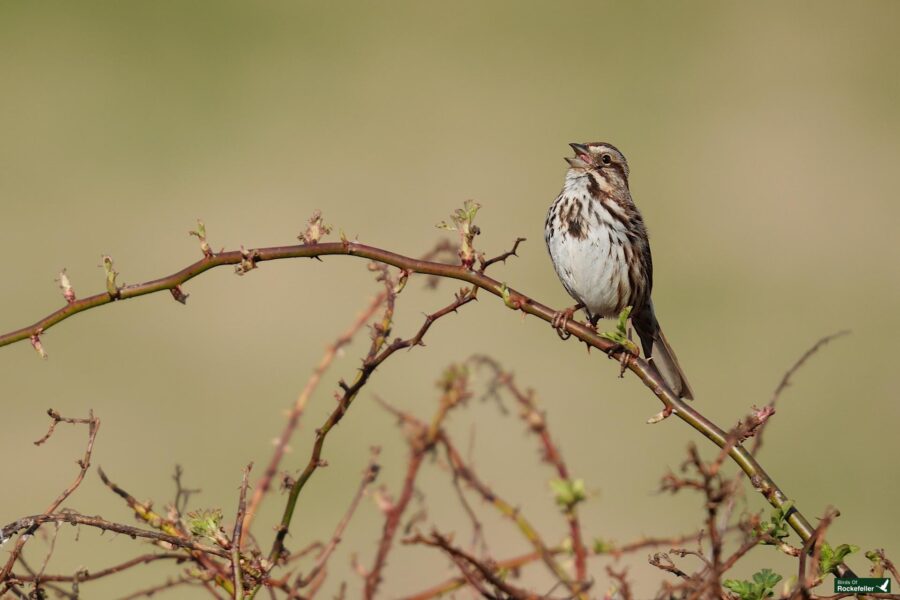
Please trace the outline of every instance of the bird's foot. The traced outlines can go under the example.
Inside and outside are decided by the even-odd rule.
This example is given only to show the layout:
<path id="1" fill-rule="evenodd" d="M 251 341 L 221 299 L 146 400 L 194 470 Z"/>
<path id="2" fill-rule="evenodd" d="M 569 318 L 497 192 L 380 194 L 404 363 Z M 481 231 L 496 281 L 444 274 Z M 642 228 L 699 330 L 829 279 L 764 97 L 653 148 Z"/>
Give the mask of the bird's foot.
<path id="1" fill-rule="evenodd" d="M 631 340 L 631 331 L 627 327 L 627 322 L 631 312 L 631 307 L 626 307 L 620 314 L 615 331 L 604 332 L 597 334 L 601 337 L 615 343 L 607 352 L 608 356 L 612 358 L 619 353 L 620 371 L 620 377 L 622 377 L 627 369 L 630 361 L 639 356 L 639 350 L 636 344 Z"/>
<path id="2" fill-rule="evenodd" d="M 572 335 L 566 329 L 568 323 L 573 317 L 576 312 L 585 307 L 580 303 L 562 311 L 554 313 L 554 314 L 551 324 L 561 339 L 566 340 Z"/>

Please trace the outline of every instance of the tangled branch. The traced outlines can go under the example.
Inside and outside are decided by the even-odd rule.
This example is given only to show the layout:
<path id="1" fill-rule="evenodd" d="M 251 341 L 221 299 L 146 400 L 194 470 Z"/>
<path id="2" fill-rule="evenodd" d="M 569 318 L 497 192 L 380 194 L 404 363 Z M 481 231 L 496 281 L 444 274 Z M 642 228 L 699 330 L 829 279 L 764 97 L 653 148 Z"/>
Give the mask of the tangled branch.
<path id="1" fill-rule="evenodd" d="M 301 492 L 318 469 L 326 465 L 323 453 L 328 434 L 340 423 L 379 366 L 402 349 L 418 347 L 434 323 L 477 299 L 480 289 L 500 299 L 507 308 L 553 323 L 558 312 L 486 273 L 488 268 L 516 255 L 523 238 L 518 238 L 510 250 L 488 259 L 473 247 L 480 230 L 472 223 L 479 206 L 469 203 L 451 218 L 460 239 L 458 248 L 445 245 L 418 259 L 348 240 L 321 242 L 330 229 L 316 213 L 298 245 L 214 252 L 202 223 L 193 234 L 200 240 L 202 259 L 169 276 L 135 285 L 119 286 L 111 257 L 104 257 L 106 292 L 78 300 L 64 271 L 59 280 L 66 305 L 32 325 L 0 336 L 0 347 L 27 339 L 42 356 L 47 356 L 43 339 L 49 330 L 72 316 L 111 303 L 167 290 L 181 304 L 189 298 L 181 286 L 211 269 L 231 264 L 242 275 L 271 260 L 349 256 L 367 259 L 384 288 L 343 334 L 327 350 L 291 410 L 272 457 L 255 488 L 251 490 L 248 467 L 243 476 L 232 534 L 227 535 L 216 517 L 201 534 L 184 524 L 178 497 L 169 516 L 159 514 L 101 474 L 101 478 L 151 529 L 142 529 L 57 509 L 77 488 L 88 471 L 99 419 L 68 419 L 50 410 L 51 426 L 37 446 L 49 440 L 59 423 L 88 425 L 89 437 L 78 475 L 44 513 L 18 520 L 0 529 L 0 542 L 22 532 L 0 574 L 4 589 L 19 594 L 17 586 L 25 583 L 85 581 L 165 558 L 192 562 L 197 576 L 173 580 L 169 587 L 198 581 L 215 595 L 215 587 L 234 598 L 253 598 L 261 589 L 280 590 L 291 598 L 312 597 L 322 584 L 328 561 L 377 471 L 373 458 L 349 507 L 329 543 L 314 545 L 316 562 L 305 576 L 273 578 L 273 570 L 305 555 L 308 551 L 288 552 L 286 541 Z M 664 406 L 653 422 L 675 415 L 719 447 L 717 456 L 707 463 L 692 445 L 687 463 L 696 477 L 668 476 L 663 487 L 670 490 L 695 489 L 705 494 L 705 530 L 690 539 L 709 539 L 710 551 L 675 548 L 652 555 L 650 563 L 684 581 L 669 588 L 724 598 L 720 578 L 745 554 L 762 542 L 801 559 L 797 596 L 813 598 L 811 590 L 829 570 L 848 577 L 853 574 L 823 541 L 831 512 L 814 529 L 755 459 L 762 433 L 792 375 L 816 350 L 838 334 L 822 339 L 787 372 L 768 405 L 756 410 L 730 430 L 723 430 L 676 396 L 647 361 L 586 325 L 570 319 L 562 324 L 567 333 L 614 358 L 639 378 Z M 558 475 L 557 501 L 568 523 L 570 548 L 547 544 L 517 507 L 497 495 L 468 465 L 442 426 L 447 414 L 468 395 L 463 378 L 451 377 L 430 423 L 390 408 L 411 430 L 408 468 L 398 499 L 385 509 L 385 518 L 371 570 L 363 571 L 365 598 L 374 598 L 403 517 L 413 495 L 416 478 L 426 456 L 441 450 L 457 487 L 459 481 L 514 523 L 533 547 L 532 553 L 503 561 L 486 560 L 453 545 L 451 538 L 435 531 L 428 537 L 415 533 L 406 542 L 439 548 L 457 566 L 460 575 L 411 598 L 429 598 L 468 584 L 486 597 L 544 598 L 508 582 L 504 569 L 541 561 L 573 597 L 586 598 L 588 557 L 623 553 L 662 544 L 674 538 L 647 539 L 617 548 L 596 542 L 591 549 L 585 542 L 576 504 L 584 499 L 530 391 L 523 391 L 496 360 L 478 356 L 470 362 L 491 368 L 494 387 L 506 389 L 520 407 L 520 416 L 538 440 L 543 458 Z M 267 496 L 291 438 L 311 396 L 336 355 L 380 310 L 369 348 L 352 383 L 340 382 L 335 407 L 317 430 L 307 465 L 296 479 L 287 479 L 288 494 L 272 546 L 264 558 L 249 532 L 260 505 Z M 44 523 L 67 523 L 92 527 L 150 540 L 168 551 L 139 557 L 94 574 L 43 575 L 47 560 L 37 573 L 19 576 L 12 572 L 27 539 Z M 411 274 L 464 282 L 452 301 L 427 316 L 421 326 L 407 338 L 392 338 L 395 303 Z M 746 517 L 737 529 L 724 524 L 721 506 L 727 502 L 729 516 L 739 480 L 726 481 L 719 471 L 728 457 L 737 464 L 753 486 L 774 507 L 776 516 L 766 530 L 758 516 Z M 625 570 L 606 569 L 623 598 L 632 597 Z M 736 552 L 725 553 L 723 537 L 732 530 L 744 535 Z M 699 558 L 702 568 L 691 574 L 669 556 Z M 804 543 L 802 550 L 785 544 L 782 526 L 792 528 Z M 437 262 L 437 257 L 455 249 L 459 264 Z M 479 531 L 480 523 L 460 490 L 462 504 Z M 559 561 L 560 554 L 573 556 L 574 575 Z M 882 554 L 871 560 L 896 574 L 892 564 Z M 755 438 L 750 452 L 742 442 Z M 187 502 L 178 479 L 179 497 Z"/>

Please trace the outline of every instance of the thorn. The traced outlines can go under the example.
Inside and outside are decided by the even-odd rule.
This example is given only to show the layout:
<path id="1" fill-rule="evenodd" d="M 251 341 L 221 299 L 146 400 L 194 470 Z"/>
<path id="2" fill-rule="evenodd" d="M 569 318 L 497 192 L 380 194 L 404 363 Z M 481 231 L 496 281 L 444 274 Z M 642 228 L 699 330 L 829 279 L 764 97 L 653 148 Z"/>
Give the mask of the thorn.
<path id="1" fill-rule="evenodd" d="M 189 296 L 189 294 L 184 293 L 179 284 L 172 288 L 170 288 L 170 292 L 175 300 L 180 303 L 185 304 Z"/>

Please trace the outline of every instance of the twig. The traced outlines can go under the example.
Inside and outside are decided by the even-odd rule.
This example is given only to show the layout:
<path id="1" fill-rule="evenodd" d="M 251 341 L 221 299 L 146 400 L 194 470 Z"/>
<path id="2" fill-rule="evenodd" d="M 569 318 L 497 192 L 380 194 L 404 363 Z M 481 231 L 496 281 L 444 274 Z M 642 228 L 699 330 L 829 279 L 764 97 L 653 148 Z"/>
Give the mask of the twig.
<path id="1" fill-rule="evenodd" d="M 373 565 L 368 571 L 365 580 L 363 598 L 372 599 L 382 579 L 382 571 L 386 563 L 388 555 L 393 546 L 393 541 L 401 519 L 412 497 L 414 489 L 414 483 L 425 454 L 416 451 L 412 451 L 407 465 L 407 469 L 402 490 L 398 499 L 387 510 Z"/>
<path id="2" fill-rule="evenodd" d="M 797 586 L 792 597 L 811 598 L 811 589 L 820 583 L 819 561 L 821 546 L 824 540 L 824 534 L 835 518 L 839 516 L 839 512 L 832 508 L 828 508 L 810 538 L 805 541 L 798 563 L 798 569 Z M 807 569 L 807 559 L 812 558 L 812 569 Z"/>
<path id="3" fill-rule="evenodd" d="M 73 575 L 65 575 L 57 574 L 45 575 L 41 574 L 39 578 L 43 582 L 74 582 L 83 583 L 106 577 L 126 570 L 136 566 L 162 560 L 174 560 L 178 562 L 188 560 L 185 554 L 170 552 L 168 553 L 148 554 L 137 557 L 111 567 L 92 572 L 85 570 L 79 571 Z M 17 576 L 17 579 L 23 582 L 35 581 L 39 576 L 33 576 Z"/>
<path id="4" fill-rule="evenodd" d="M 767 404 L 762 409 L 755 409 L 754 414 L 749 417 L 747 421 L 751 429 L 749 433 L 754 439 L 749 451 L 752 456 L 757 457 L 763 445 L 763 434 L 769 421 L 782 394 L 791 383 L 793 376 L 805 365 L 807 361 L 823 347 L 835 339 L 849 334 L 849 330 L 843 330 L 823 337 L 818 340 L 799 357 L 789 369 L 785 372 Z M 727 521 L 735 506 L 736 496 L 732 496 L 724 511 L 724 517 Z M 750 474 L 742 470 L 734 476 L 732 485 L 736 489 L 744 476 Z M 797 530 L 794 523 L 790 523 L 799 534 L 802 540 L 808 539 L 804 534 Z M 743 437 L 737 442 L 744 442 Z M 755 417 L 755 423 L 751 422 Z"/>
<path id="5" fill-rule="evenodd" d="M 352 385 L 342 384 L 344 392 L 338 400 L 337 406 L 325 422 L 317 431 L 310 459 L 307 466 L 292 486 L 282 518 L 268 559 L 274 564 L 280 559 L 284 550 L 284 543 L 299 495 L 308 480 L 321 464 L 321 455 L 326 437 L 333 427 L 339 423 L 362 388 L 368 381 L 372 373 L 387 359 L 399 350 L 418 346 L 434 322 L 477 298 L 474 289 L 463 289 L 449 305 L 427 316 L 424 323 L 412 337 L 407 339 L 396 339 L 390 343 L 385 342 L 389 334 L 393 315 L 393 296 L 389 294 L 385 314 L 380 325 L 376 326 L 375 335 L 369 352 L 355 380 Z"/>
<path id="6" fill-rule="evenodd" d="M 0 529 L 0 536 L 7 538 L 20 531 L 25 530 L 48 523 L 66 523 L 74 525 L 83 525 L 127 535 L 132 538 L 139 537 L 206 554 L 229 558 L 229 553 L 219 548 L 204 545 L 187 539 L 161 532 L 145 530 L 130 526 L 105 520 L 99 517 L 91 517 L 72 512 L 42 514 L 25 517 L 12 522 Z"/>
<path id="7" fill-rule="evenodd" d="M 680 536 L 660 538 L 643 538 L 619 546 L 609 543 L 604 544 L 591 556 L 598 556 L 609 555 L 616 559 L 626 554 L 653 547 L 677 545 L 698 538 L 698 532 Z M 466 581 L 459 577 L 455 577 L 415 594 L 405 597 L 404 600 L 426 600 L 442 596 L 464 585 Z M 509 570 L 515 570 L 542 559 L 542 554 L 538 552 L 532 552 L 494 562 L 498 569 Z M 556 547 L 548 549 L 552 554 L 557 555 L 568 553 L 568 549 L 561 547 Z"/>
<path id="8" fill-rule="evenodd" d="M 895 580 L 900 581 L 900 575 L 897 568 L 892 561 L 887 558 L 883 549 L 876 549 L 865 555 L 873 561 L 873 565 L 871 570 L 872 574 L 878 577 L 882 576 L 884 569 L 887 569 L 893 576 Z"/>
<path id="9" fill-rule="evenodd" d="M 554 558 L 553 554 L 531 523 L 522 515 L 520 510 L 516 508 L 495 494 L 488 486 L 483 483 L 463 461 L 458 451 L 446 435 L 441 434 L 438 441 L 445 449 L 448 461 L 452 469 L 474 490 L 486 501 L 495 506 L 502 515 L 513 521 L 524 536 L 541 556 L 542 560 L 556 577 L 560 581 L 576 595 L 583 593 L 582 586 L 573 581 L 569 575 Z"/>
<path id="10" fill-rule="evenodd" d="M 704 494 L 706 499 L 705 506 L 707 513 L 706 527 L 710 542 L 712 559 L 707 565 L 709 572 L 708 582 L 715 589 L 720 589 L 720 578 L 722 570 L 722 549 L 723 544 L 717 520 L 719 506 L 733 493 L 728 484 L 719 474 L 719 467 L 724 459 L 724 450 L 720 453 L 721 457 L 708 466 L 703 462 L 695 445 L 692 442 L 689 446 L 690 459 L 695 468 L 702 478 Z M 732 432 L 728 435 L 730 444 L 736 443 L 738 434 Z M 701 554 L 696 553 L 702 560 L 706 560 Z"/>
<path id="11" fill-rule="evenodd" d="M 668 552 L 682 558 L 686 556 L 693 556 L 699 559 L 707 569 L 711 569 L 713 566 L 711 562 L 703 554 L 701 550 L 696 551 L 683 548 L 671 548 Z"/>
<path id="12" fill-rule="evenodd" d="M 317 551 L 321 551 L 326 545 L 320 541 L 314 541 L 305 547 L 292 553 L 290 557 L 284 562 L 287 564 L 297 561 L 310 554 Z"/>
<path id="13" fill-rule="evenodd" d="M 243 532 L 243 523 L 246 512 L 246 496 L 249 483 L 249 474 L 254 463 L 250 462 L 243 472 L 239 495 L 239 500 L 235 523 L 231 543 L 231 559 L 233 572 L 234 590 L 234 596 L 235 600 L 242 600 L 244 596 L 243 575 L 243 570 L 241 566 L 241 540 Z"/>
<path id="14" fill-rule="evenodd" d="M 134 512 L 136 517 L 144 521 L 170 538 L 184 541 L 192 541 L 190 536 L 178 522 L 170 520 L 155 512 L 150 505 L 139 501 L 131 494 L 110 480 L 102 469 L 98 469 L 98 473 L 103 483 L 112 491 L 123 499 Z M 224 589 L 229 595 L 233 595 L 233 584 L 224 566 L 211 559 L 210 553 L 230 560 L 231 556 L 230 552 L 224 549 L 214 548 L 216 552 L 211 552 L 189 545 L 182 543 L 176 545 L 189 551 L 191 556 L 204 570 L 214 574 L 215 583 Z"/>
<path id="15" fill-rule="evenodd" d="M 792 378 L 800 368 L 804 366 L 806 362 L 822 348 L 830 342 L 838 338 L 849 334 L 850 330 L 843 330 L 823 337 L 818 340 L 786 371 L 771 397 L 768 406 L 774 408 L 784 390 L 790 386 Z M 751 452 L 754 456 L 758 454 L 763 442 L 762 435 L 765 425 L 759 428 L 751 448 Z"/>
<path id="16" fill-rule="evenodd" d="M 320 383 L 321 379 L 343 347 L 349 344 L 355 336 L 384 303 L 387 297 L 387 291 L 382 291 L 372 299 L 369 304 L 345 332 L 340 335 L 326 350 L 295 402 L 291 410 L 284 428 L 276 442 L 273 454 L 263 474 L 257 483 L 248 506 L 247 513 L 244 523 L 244 535 L 248 533 L 260 505 L 271 487 L 271 483 L 278 471 L 279 466 L 309 400 Z"/>
<path id="17" fill-rule="evenodd" d="M 508 251 L 490 259 L 486 260 L 482 259 L 480 262 L 480 272 L 484 272 L 489 267 L 497 262 L 501 262 L 505 263 L 507 259 L 513 256 L 518 256 L 517 251 L 520 244 L 526 240 L 526 238 L 518 237 L 515 241 L 512 248 Z"/>
<path id="18" fill-rule="evenodd" d="M 192 495 L 200 492 L 200 489 L 192 489 L 184 487 L 182 483 L 183 470 L 180 465 L 176 465 L 173 477 L 176 487 L 176 494 L 173 503 L 173 507 L 176 517 L 180 518 L 187 507 L 189 500 Z"/>
<path id="19" fill-rule="evenodd" d="M 467 579 L 463 577 L 453 577 L 441 583 L 415 594 L 403 598 L 403 600 L 429 600 L 433 598 L 441 597 L 461 587 L 467 583 Z M 532 552 L 526 554 L 495 562 L 494 564 L 498 570 L 513 570 L 533 562 L 540 560 L 542 556 L 540 552 Z M 553 549 L 554 554 L 559 554 L 564 551 L 561 549 Z"/>
<path id="20" fill-rule="evenodd" d="M 77 583 L 73 586 L 74 590 L 69 591 L 58 585 L 48 580 L 47 576 L 41 575 L 39 582 L 35 580 L 38 576 L 38 572 L 29 565 L 23 554 L 19 555 L 18 564 L 22 566 L 28 574 L 27 576 L 20 576 L 13 572 L 8 581 L 9 583 L 20 584 L 26 583 L 30 581 L 35 584 L 30 596 L 39 596 L 43 591 L 41 585 L 45 588 L 53 591 L 57 596 L 73 600 L 78 600 L 77 587 Z"/>
<path id="21" fill-rule="evenodd" d="M 133 600 L 144 597 L 152 597 L 160 592 L 174 588 L 183 585 L 198 585 L 194 578 L 187 576 L 183 576 L 179 578 L 170 580 L 162 584 L 143 589 L 119 598 L 119 600 Z"/>
<path id="22" fill-rule="evenodd" d="M 48 415 L 53 419 L 46 435 L 36 441 L 34 445 L 41 445 L 47 441 L 54 432 L 57 424 L 61 422 L 73 424 L 88 424 L 88 439 L 83 456 L 76 462 L 79 466 L 79 472 L 71 483 L 48 507 L 43 514 L 48 515 L 56 511 L 63 502 L 78 488 L 90 466 L 91 457 L 100 422 L 90 410 L 88 419 L 75 419 L 63 417 L 52 409 L 48 409 Z M 14 565 L 28 538 L 36 532 L 41 523 L 35 521 L 28 529 L 24 535 L 20 536 L 12 550 L 8 559 L 4 566 L 0 571 L 0 583 L 5 582 L 8 578 Z M 0 540 L 6 540 L 9 536 L 4 528 L 4 533 L 0 535 Z"/>
<path id="23" fill-rule="evenodd" d="M 630 585 L 627 579 L 627 568 L 623 568 L 620 572 L 615 570 L 610 566 L 606 566 L 606 571 L 610 578 L 617 582 L 618 586 L 618 593 L 622 600 L 633 600 L 633 597 Z"/>
<path id="24" fill-rule="evenodd" d="M 512 373 L 504 371 L 497 361 L 485 355 L 476 355 L 471 358 L 477 364 L 489 367 L 493 372 L 497 385 L 505 387 L 521 407 L 520 416 L 531 432 L 539 438 L 542 450 L 542 459 L 554 468 L 559 478 L 565 481 L 571 481 L 570 472 L 557 445 L 550 434 L 545 415 L 538 410 L 532 393 L 522 391 L 516 383 Z M 576 580 L 583 581 L 587 580 L 587 551 L 584 545 L 576 503 L 565 507 L 563 512 L 569 526 L 575 565 Z"/>
<path id="25" fill-rule="evenodd" d="M 460 503 L 472 526 L 472 548 L 476 547 L 480 541 L 480 546 L 483 552 L 487 552 L 487 546 L 483 531 L 483 526 L 476 513 L 467 499 L 463 490 L 460 484 L 460 476 L 453 470 L 451 481 Z"/>
<path id="26" fill-rule="evenodd" d="M 673 547 L 698 538 L 704 532 L 700 531 L 678 536 L 668 537 L 646 537 L 618 546 L 610 543 L 606 544 L 602 544 L 600 550 L 595 550 L 594 555 L 610 555 L 617 559 L 624 555 L 648 548 L 666 546 Z M 728 531 L 736 529 L 735 527 L 730 527 Z"/>
<path id="27" fill-rule="evenodd" d="M 51 558 L 54 552 L 59 532 L 59 525 L 55 524 L 49 548 L 35 577 L 34 581 L 36 589 L 40 582 L 44 580 L 44 574 Z"/>
<path id="28" fill-rule="evenodd" d="M 482 578 L 506 596 L 502 597 L 520 600 L 533 600 L 541 597 L 526 590 L 513 586 L 496 575 L 495 569 L 460 549 L 453 546 L 446 537 L 433 531 L 429 539 L 419 535 L 403 542 L 409 544 L 422 544 L 438 548 L 448 554 L 451 558 L 460 560 L 474 568 Z M 465 576 L 466 571 L 462 567 L 461 570 Z"/>
<path id="29" fill-rule="evenodd" d="M 372 447 L 370 459 L 364 471 L 362 480 L 347 510 L 337 526 L 330 540 L 320 551 L 316 559 L 315 565 L 307 576 L 297 578 L 292 589 L 294 593 L 301 588 L 307 586 L 317 578 L 320 572 L 324 572 L 327 562 L 340 542 L 349 523 L 368 489 L 377 477 L 380 467 L 376 461 L 381 450 L 376 447 Z M 312 591 L 306 596 L 311 598 L 315 593 Z"/>
<path id="30" fill-rule="evenodd" d="M 441 383 L 443 390 L 436 412 L 429 425 L 420 421 L 411 415 L 401 413 L 402 420 L 413 425 L 414 429 L 409 437 L 410 455 L 402 488 L 398 499 L 387 509 L 382 531 L 373 565 L 366 576 L 363 597 L 369 600 L 373 598 L 382 579 L 382 572 L 386 564 L 399 525 L 413 495 L 416 479 L 425 456 L 432 451 L 442 430 L 443 422 L 450 410 L 457 406 L 468 396 L 467 387 L 467 379 L 462 371 L 451 366 L 445 373 Z M 400 413 L 395 408 L 391 410 L 396 413 Z M 382 406 L 389 406 L 382 401 Z"/>
<path id="31" fill-rule="evenodd" d="M 34 445 L 39 446 L 45 443 L 52 435 L 55 431 L 56 426 L 61 422 L 71 424 L 84 424 L 91 425 L 95 419 L 91 416 L 85 419 L 79 418 L 70 418 L 62 417 L 58 412 L 51 408 L 46 412 L 51 418 L 51 423 L 46 434 L 38 440 L 34 442 Z"/>
<path id="32" fill-rule="evenodd" d="M 648 558 L 648 562 L 652 565 L 660 569 L 671 573 L 683 579 L 692 579 L 689 575 L 680 569 L 676 567 L 674 563 L 670 558 L 667 553 L 663 552 L 661 553 L 655 553 Z"/>
<path id="33" fill-rule="evenodd" d="M 746 541 L 725 560 L 722 563 L 720 572 L 724 573 L 731 569 L 737 562 L 741 558 L 749 551 L 759 546 L 759 545 L 764 539 L 764 537 L 756 537 L 755 535 L 751 534 Z M 774 540 L 774 538 L 766 538 L 766 540 Z"/>

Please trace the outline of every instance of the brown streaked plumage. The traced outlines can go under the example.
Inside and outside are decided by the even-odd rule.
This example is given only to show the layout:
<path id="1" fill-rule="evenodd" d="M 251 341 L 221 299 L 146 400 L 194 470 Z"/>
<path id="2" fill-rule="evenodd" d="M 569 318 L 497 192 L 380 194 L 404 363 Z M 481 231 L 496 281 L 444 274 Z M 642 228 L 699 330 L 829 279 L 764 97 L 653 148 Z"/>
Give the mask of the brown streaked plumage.
<path id="1" fill-rule="evenodd" d="M 545 225 L 545 239 L 556 271 L 567 292 L 584 308 L 591 323 L 595 325 L 600 318 L 615 318 L 627 307 L 632 307 L 631 321 L 640 339 L 645 355 L 658 370 L 679 397 L 692 398 L 693 393 L 671 347 L 663 334 L 655 315 L 651 296 L 653 276 L 652 259 L 647 231 L 640 212 L 632 199 L 628 184 L 629 168 L 624 155 L 612 145 L 604 142 L 571 145 L 576 157 L 566 159 L 570 165 L 563 189 L 549 210 Z"/>

